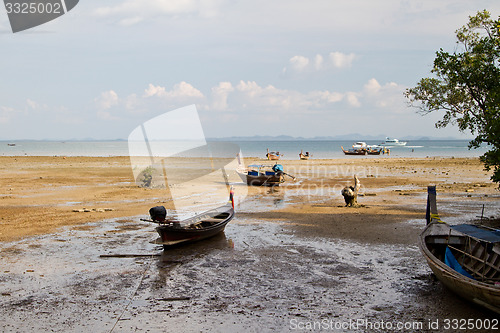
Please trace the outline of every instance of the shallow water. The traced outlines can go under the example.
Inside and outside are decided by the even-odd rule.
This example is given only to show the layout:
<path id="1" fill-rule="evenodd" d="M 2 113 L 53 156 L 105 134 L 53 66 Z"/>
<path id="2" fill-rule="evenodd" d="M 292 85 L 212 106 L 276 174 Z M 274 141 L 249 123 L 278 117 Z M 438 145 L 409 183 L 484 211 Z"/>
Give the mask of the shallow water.
<path id="1" fill-rule="evenodd" d="M 32 156 L 129 156 L 128 141 L 70 141 L 66 142 L 50 141 L 18 141 L 15 146 L 8 146 L 6 141 L 0 141 L 0 156 L 21 156 L 25 155 Z M 273 140 L 267 141 L 246 141 L 230 141 L 239 146 L 244 156 L 250 156 L 265 158 L 267 148 L 279 152 L 284 155 L 281 159 L 290 160 L 296 160 L 301 149 L 312 153 L 312 159 L 346 158 L 341 150 L 341 146 L 346 148 L 351 147 L 355 140 L 302 140 L 280 141 Z M 379 155 L 386 157 L 418 157 L 437 156 L 460 157 L 477 157 L 487 152 L 487 147 L 483 146 L 478 149 L 468 149 L 468 140 L 414 140 L 408 142 L 407 146 L 400 146 L 388 147 L 391 151 L 391 155 Z M 378 158 L 378 156 L 367 155 L 369 156 L 357 156 L 356 158 L 367 159 Z M 380 141 L 367 141 L 368 144 L 380 144 Z"/>

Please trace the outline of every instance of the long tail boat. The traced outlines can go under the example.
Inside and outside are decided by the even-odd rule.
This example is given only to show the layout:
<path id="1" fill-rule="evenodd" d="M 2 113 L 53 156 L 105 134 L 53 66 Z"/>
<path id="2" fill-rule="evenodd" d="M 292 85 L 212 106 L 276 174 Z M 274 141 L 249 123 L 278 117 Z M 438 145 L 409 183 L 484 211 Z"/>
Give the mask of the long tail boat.
<path id="1" fill-rule="evenodd" d="M 255 165 L 249 165 L 247 169 L 238 171 L 237 172 L 241 179 L 249 185 L 254 186 L 278 186 L 285 181 L 283 167 L 279 164 L 272 166 L 259 165 L 253 164 Z"/>
<path id="2" fill-rule="evenodd" d="M 151 220 L 142 220 L 144 221 L 153 222 L 159 225 L 155 228 L 161 238 L 153 242 L 156 244 L 162 244 L 165 249 L 177 244 L 197 241 L 211 237 L 223 231 L 225 227 L 234 217 L 234 202 L 233 191 L 231 188 L 229 202 L 224 205 L 181 221 L 174 219 L 168 219 L 166 210 L 164 206 L 158 206 L 154 207 L 149 210 Z"/>
<path id="3" fill-rule="evenodd" d="M 299 159 L 302 160 L 308 160 L 312 155 L 309 154 L 309 152 L 306 152 L 304 155 L 302 149 L 301 152 L 299 154 Z"/>
<path id="4" fill-rule="evenodd" d="M 441 220 L 437 212 L 436 199 L 436 186 L 428 186 L 427 215 L 427 226 L 420 236 L 419 241 L 419 246 L 428 264 L 435 275 L 445 286 L 463 298 L 500 314 L 500 230 L 489 228 L 485 226 L 468 224 L 449 225 Z"/>
<path id="5" fill-rule="evenodd" d="M 267 151 L 266 158 L 269 160 L 279 160 L 282 155 L 278 152 L 270 152 L 268 148 Z"/>
<path id="6" fill-rule="evenodd" d="M 354 148 L 346 150 L 345 150 L 342 145 L 341 148 L 345 155 L 365 155 L 367 154 L 367 150 L 362 148 Z"/>

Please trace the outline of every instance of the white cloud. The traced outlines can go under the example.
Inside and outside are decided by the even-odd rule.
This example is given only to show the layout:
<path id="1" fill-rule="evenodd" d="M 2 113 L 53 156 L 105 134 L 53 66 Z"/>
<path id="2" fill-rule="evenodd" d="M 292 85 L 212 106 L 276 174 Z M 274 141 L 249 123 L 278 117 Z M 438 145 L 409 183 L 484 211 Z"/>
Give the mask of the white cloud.
<path id="1" fill-rule="evenodd" d="M 229 81 L 221 81 L 209 88 L 204 93 L 189 83 L 183 81 L 167 89 L 165 86 L 150 84 L 144 89 L 142 94 L 134 93 L 117 101 L 111 97 L 119 96 L 112 90 L 103 93 L 98 100 L 104 105 L 120 105 L 124 108 L 99 109 L 97 116 L 106 121 L 114 120 L 118 117 L 134 119 L 135 115 L 144 117 L 191 104 L 196 104 L 199 110 L 205 114 L 206 123 L 216 127 L 221 125 L 217 122 L 231 122 L 242 128 L 254 126 L 260 122 L 273 119 L 282 119 L 284 127 L 293 126 L 291 122 L 320 123 L 335 121 L 333 119 L 344 119 L 347 115 L 366 118 L 376 124 L 375 119 L 382 119 L 400 114 L 405 111 L 402 92 L 404 87 L 393 82 L 381 84 L 373 77 L 363 85 L 360 85 L 358 90 L 344 91 L 316 90 L 303 91 L 280 88 L 273 85 L 261 85 L 256 81 L 247 81 L 241 80 L 235 84 Z M 216 117 L 213 112 L 217 113 Z"/>
<path id="2" fill-rule="evenodd" d="M 236 87 L 236 91 L 233 100 L 233 109 L 239 109 L 243 108 L 257 112 L 265 113 L 271 111 L 275 113 L 302 113 L 307 111 L 324 109 L 333 104 L 342 101 L 344 97 L 342 93 L 326 91 L 312 91 L 304 93 L 294 90 L 279 89 L 271 85 L 264 87 L 260 86 L 254 81 L 240 81 Z"/>
<path id="3" fill-rule="evenodd" d="M 298 114 L 311 110 L 322 110 L 333 104 L 343 101 L 345 97 L 344 93 L 328 91 L 311 91 L 303 93 L 296 90 L 281 89 L 272 85 L 262 86 L 255 81 L 245 81 L 241 80 L 235 85 L 227 81 L 220 82 L 211 88 L 207 96 L 190 84 L 184 81 L 176 85 L 169 91 L 164 86 L 149 84 L 142 95 L 132 94 L 119 103 L 124 105 L 126 110 L 131 113 L 153 111 L 183 106 L 192 103 L 196 103 L 200 110 L 209 111 L 238 113 L 250 111 L 263 114 L 269 112 L 281 114 L 285 112 Z M 107 116 L 103 112 L 100 116 Z"/>
<path id="4" fill-rule="evenodd" d="M 210 88 L 207 95 L 192 85 L 184 81 L 174 85 L 170 90 L 160 85 L 149 84 L 142 95 L 133 93 L 120 100 L 117 93 L 112 90 L 104 92 L 95 100 L 101 111 L 105 111 L 116 105 L 122 105 L 126 111 L 133 113 L 138 111 L 143 112 L 181 106 L 196 103 L 201 110 L 237 113 L 249 110 L 260 113 L 273 112 L 301 113 L 316 110 L 324 110 L 330 108 L 334 105 L 343 105 L 343 107 L 356 108 L 363 106 L 371 108 L 388 108 L 383 112 L 389 112 L 395 106 L 394 110 L 400 110 L 404 102 L 402 95 L 405 87 L 392 82 L 382 85 L 374 77 L 365 83 L 358 91 L 346 91 L 313 90 L 302 92 L 297 90 L 283 89 L 272 85 L 262 86 L 255 81 L 245 81 L 241 80 L 235 85 L 228 81 L 223 81 Z M 106 113 L 101 113 L 102 118 L 108 117 Z"/>
<path id="5" fill-rule="evenodd" d="M 254 97 L 258 94 L 262 92 L 262 88 L 254 81 L 250 81 L 244 82 L 245 81 L 240 81 L 236 88 L 239 91 L 247 93 L 250 97 Z"/>
<path id="6" fill-rule="evenodd" d="M 205 96 L 199 90 L 195 88 L 190 84 L 184 81 L 181 82 L 174 85 L 172 90 L 167 91 L 165 87 L 157 86 L 152 85 L 154 84 L 149 84 L 148 88 L 145 90 L 144 97 L 151 97 L 155 96 L 157 97 L 169 99 L 182 98 L 201 98 Z"/>
<path id="7" fill-rule="evenodd" d="M 381 86 L 375 78 L 373 78 L 369 80 L 367 84 L 365 84 L 364 89 L 368 94 L 375 94 L 379 92 L 381 88 Z"/>
<path id="8" fill-rule="evenodd" d="M 321 70 L 323 66 L 324 60 L 322 55 L 317 54 L 314 59 L 314 66 L 315 70 Z"/>
<path id="9" fill-rule="evenodd" d="M 236 85 L 228 81 L 223 81 L 210 88 L 206 95 L 192 85 L 184 81 L 174 85 L 170 90 L 160 85 L 149 84 L 142 95 L 131 94 L 122 100 L 117 99 L 118 95 L 112 90 L 103 93 L 96 100 L 100 108 L 99 116 L 103 119 L 112 119 L 112 113 L 108 110 L 111 106 L 119 104 L 124 106 L 124 110 L 131 114 L 141 112 L 154 112 L 171 108 L 180 107 L 189 104 L 197 104 L 199 109 L 209 112 L 213 111 L 238 114 L 249 111 L 263 114 L 271 112 L 275 114 L 302 114 L 310 112 L 320 112 L 331 108 L 335 105 L 344 108 L 358 108 L 367 102 L 381 103 L 389 97 L 391 84 L 384 86 L 388 92 L 386 94 L 378 95 L 371 92 L 376 87 L 378 83 L 375 79 L 371 79 L 368 83 L 357 92 L 344 92 L 324 90 L 314 90 L 303 92 L 297 90 L 283 89 L 272 85 L 262 86 L 255 81 L 246 81 L 240 80 Z"/>
<path id="10" fill-rule="evenodd" d="M 316 100 L 318 101 L 317 105 L 321 104 L 321 100 L 327 103 L 333 103 L 340 102 L 344 98 L 344 94 L 338 92 L 322 91 L 313 91 L 315 92 L 311 92 L 308 94 L 312 100 Z"/>
<path id="11" fill-rule="evenodd" d="M 183 81 L 181 83 L 174 85 L 174 89 L 170 92 L 170 97 L 192 97 L 199 98 L 204 97 L 203 93 L 202 92 L 195 88 L 190 84 Z"/>
<path id="12" fill-rule="evenodd" d="M 99 119 L 104 120 L 116 120 L 120 118 L 114 115 L 111 108 L 120 104 L 121 101 L 117 93 L 113 90 L 107 90 L 109 91 L 102 92 L 100 96 L 94 99 L 94 101 L 98 110 L 96 114 Z"/>
<path id="13" fill-rule="evenodd" d="M 372 78 L 364 85 L 363 89 L 364 101 L 370 105 L 377 108 L 383 108 L 385 113 L 399 113 L 403 112 L 405 103 L 403 93 L 406 87 L 398 84 L 394 82 L 390 82 L 382 85 L 374 78 Z"/>
<path id="14" fill-rule="evenodd" d="M 118 104 L 119 98 L 116 92 L 112 90 L 111 90 L 101 93 L 101 94 L 98 98 L 94 99 L 95 102 L 98 108 L 103 110 L 108 109 Z"/>
<path id="15" fill-rule="evenodd" d="M 27 99 L 27 103 L 30 108 L 34 110 L 35 109 L 38 107 L 38 104 L 30 99 Z"/>
<path id="16" fill-rule="evenodd" d="M 349 92 L 347 93 L 346 94 L 346 99 L 349 105 L 353 107 L 360 107 L 361 105 L 361 103 L 358 98 L 359 94 L 354 92 Z"/>
<path id="17" fill-rule="evenodd" d="M 157 86 L 152 85 L 154 84 L 149 84 L 147 89 L 145 89 L 145 91 L 144 96 L 147 97 L 157 96 L 161 97 L 166 95 L 166 91 L 165 87 Z"/>
<path id="18" fill-rule="evenodd" d="M 29 98 L 26 100 L 26 104 L 27 108 L 25 108 L 25 110 L 28 109 L 34 111 L 39 111 L 48 110 L 49 108 L 46 104 L 42 104 L 35 101 Z"/>
<path id="19" fill-rule="evenodd" d="M 135 109 L 139 102 L 138 103 L 138 99 L 137 94 L 134 93 L 130 95 L 125 99 L 125 108 L 129 110 L 131 110 Z"/>
<path id="20" fill-rule="evenodd" d="M 182 82 L 175 84 L 169 91 L 164 86 L 149 84 L 142 94 L 132 93 L 121 99 L 114 90 L 104 91 L 101 95 L 93 100 L 97 108 L 97 116 L 101 119 L 108 120 L 112 120 L 120 118 L 129 117 L 134 114 L 138 114 L 158 111 L 194 103 L 202 103 L 206 101 L 202 92 L 183 80 Z M 123 113 L 123 111 L 128 112 L 128 115 Z M 223 83 L 221 87 L 226 87 Z"/>
<path id="21" fill-rule="evenodd" d="M 353 62 L 356 57 L 354 53 L 345 54 L 340 52 L 332 52 L 328 54 L 327 61 L 326 61 L 322 54 L 316 54 L 312 60 L 312 61 L 307 57 L 300 55 L 296 55 L 289 59 L 289 63 L 291 71 L 296 73 L 318 71 L 336 69 L 342 69 L 351 67 Z M 283 71 L 283 73 L 286 74 L 288 70 L 286 66 Z"/>
<path id="22" fill-rule="evenodd" d="M 340 52 L 331 52 L 329 55 L 332 65 L 336 68 L 347 68 L 352 66 L 352 63 L 356 55 L 352 53 L 348 54 L 344 54 Z"/>
<path id="23" fill-rule="evenodd" d="M 226 110 L 228 107 L 228 95 L 235 90 L 231 83 L 229 82 L 220 82 L 218 86 L 214 87 L 211 89 L 212 95 L 212 108 L 218 110 Z"/>
<path id="24" fill-rule="evenodd" d="M 101 17 L 118 17 L 119 24 L 127 26 L 136 24 L 149 18 L 160 16 L 195 15 L 202 17 L 213 17 L 219 14 L 223 0 L 150 0 L 146 2 L 143 0 L 127 0 L 116 5 L 106 6 L 101 6 L 94 10 L 95 15 Z"/>
<path id="25" fill-rule="evenodd" d="M 273 109 L 276 107 L 286 109 L 290 107 L 290 102 L 293 97 L 294 93 L 284 90 L 278 89 L 271 85 L 264 87 L 259 86 L 256 81 L 240 81 L 236 88 L 240 94 L 234 99 L 245 108 L 256 109 L 256 111 L 262 111 L 266 109 Z"/>
<path id="26" fill-rule="evenodd" d="M 294 70 L 299 72 L 303 71 L 308 67 L 309 63 L 309 59 L 303 56 L 294 56 L 289 61 L 291 66 Z"/>

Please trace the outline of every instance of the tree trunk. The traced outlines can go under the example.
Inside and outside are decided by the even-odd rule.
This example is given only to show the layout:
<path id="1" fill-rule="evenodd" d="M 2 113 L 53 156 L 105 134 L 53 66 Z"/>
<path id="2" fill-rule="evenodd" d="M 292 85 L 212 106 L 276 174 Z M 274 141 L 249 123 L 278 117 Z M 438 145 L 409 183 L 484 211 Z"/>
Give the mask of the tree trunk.
<path id="1" fill-rule="evenodd" d="M 357 195 L 360 187 L 360 183 L 356 175 L 354 177 L 354 186 L 346 186 L 341 192 L 344 198 L 346 205 L 346 207 L 350 207 L 358 205 L 357 204 Z"/>

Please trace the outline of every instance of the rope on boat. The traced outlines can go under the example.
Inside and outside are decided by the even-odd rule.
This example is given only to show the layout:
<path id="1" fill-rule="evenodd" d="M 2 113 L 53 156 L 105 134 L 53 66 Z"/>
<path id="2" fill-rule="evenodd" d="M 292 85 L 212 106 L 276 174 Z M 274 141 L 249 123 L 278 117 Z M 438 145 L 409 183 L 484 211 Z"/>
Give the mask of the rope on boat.
<path id="1" fill-rule="evenodd" d="M 153 261 L 154 255 L 152 255 L 151 254 L 149 263 L 144 271 L 136 288 L 132 294 L 129 301 L 121 313 L 118 317 L 115 323 L 111 329 L 110 332 L 111 333 L 113 332 L 116 326 L 121 319 L 123 315 L 128 308 L 132 302 L 138 291 L 143 281 L 145 276 L 151 265 Z"/>

